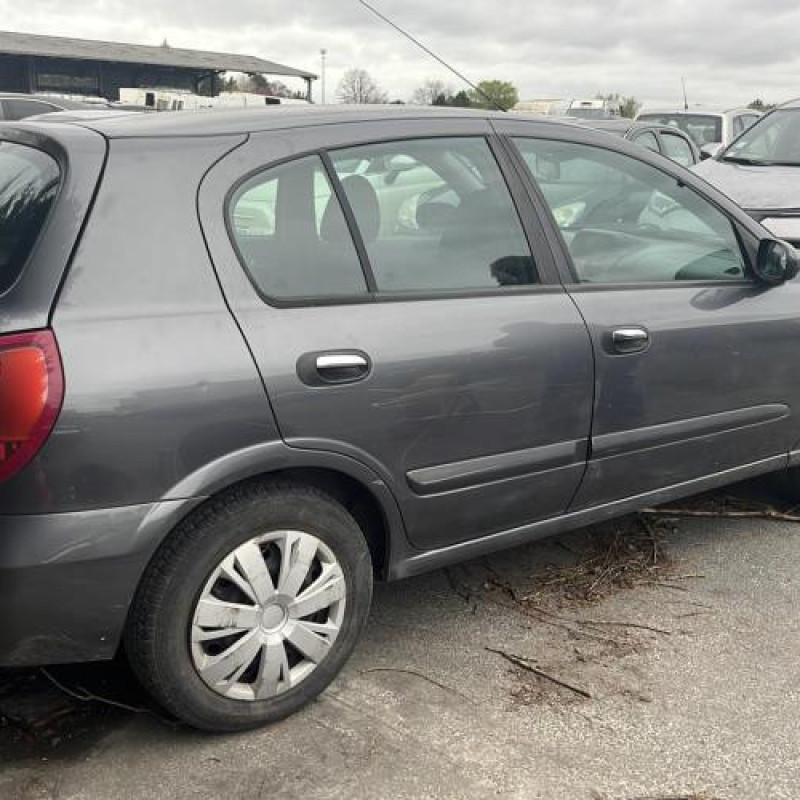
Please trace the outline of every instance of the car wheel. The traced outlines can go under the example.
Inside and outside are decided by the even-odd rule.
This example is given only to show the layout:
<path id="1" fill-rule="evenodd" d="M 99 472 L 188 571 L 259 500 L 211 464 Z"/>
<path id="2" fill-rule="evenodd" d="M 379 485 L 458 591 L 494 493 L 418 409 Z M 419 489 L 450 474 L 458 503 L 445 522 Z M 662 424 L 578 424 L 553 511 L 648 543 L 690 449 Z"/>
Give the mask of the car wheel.
<path id="1" fill-rule="evenodd" d="M 800 467 L 792 467 L 766 475 L 764 485 L 770 487 L 774 492 L 778 500 L 796 506 L 800 501 Z"/>
<path id="2" fill-rule="evenodd" d="M 247 730 L 286 717 L 316 697 L 335 677 L 351 653 L 368 614 L 372 590 L 372 567 L 367 543 L 357 523 L 335 499 L 313 488 L 275 484 L 245 486 L 199 508 L 174 531 L 156 554 L 136 592 L 125 635 L 125 648 L 132 667 L 146 689 L 172 714 L 196 728 L 212 731 Z"/>

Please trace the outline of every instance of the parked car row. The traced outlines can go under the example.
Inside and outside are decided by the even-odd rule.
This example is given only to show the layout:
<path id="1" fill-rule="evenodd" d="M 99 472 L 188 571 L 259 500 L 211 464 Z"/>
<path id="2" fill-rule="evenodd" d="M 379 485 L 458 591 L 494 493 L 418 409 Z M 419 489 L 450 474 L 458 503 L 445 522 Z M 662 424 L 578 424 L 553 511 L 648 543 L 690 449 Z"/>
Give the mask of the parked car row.
<path id="1" fill-rule="evenodd" d="M 367 618 L 374 579 L 397 579 L 765 472 L 789 479 L 800 459 L 800 363 L 795 356 L 800 287 L 796 252 L 699 176 L 633 142 L 579 125 L 479 111 L 314 106 L 271 114 L 248 109 L 219 114 L 125 114 L 0 125 L 0 665 L 11 666 L 112 658 L 122 647 L 145 688 L 170 712 L 200 729 L 240 730 L 283 718 L 317 696 L 343 667 Z M 756 159 L 791 161 L 790 125 L 781 112 L 752 128 L 720 166 L 751 170 Z M 133 225 L 146 232 L 132 249 L 119 246 Z"/>

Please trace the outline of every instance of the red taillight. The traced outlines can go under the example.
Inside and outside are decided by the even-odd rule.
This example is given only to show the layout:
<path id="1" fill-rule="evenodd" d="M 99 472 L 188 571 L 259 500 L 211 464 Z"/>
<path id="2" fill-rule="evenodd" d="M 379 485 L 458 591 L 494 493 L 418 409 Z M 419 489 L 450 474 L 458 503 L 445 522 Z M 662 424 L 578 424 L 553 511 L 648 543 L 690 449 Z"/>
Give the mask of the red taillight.
<path id="1" fill-rule="evenodd" d="M 51 331 L 44 330 L 0 337 L 0 481 L 17 472 L 38 452 L 52 429 L 59 412 L 63 396 L 63 377 L 56 339 Z"/>

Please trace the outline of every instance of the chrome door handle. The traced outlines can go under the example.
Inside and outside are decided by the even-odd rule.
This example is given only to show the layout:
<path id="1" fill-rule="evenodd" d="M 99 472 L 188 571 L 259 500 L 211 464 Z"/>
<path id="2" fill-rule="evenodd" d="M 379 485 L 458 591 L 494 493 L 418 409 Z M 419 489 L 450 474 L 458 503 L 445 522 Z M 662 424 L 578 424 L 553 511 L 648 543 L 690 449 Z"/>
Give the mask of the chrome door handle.
<path id="1" fill-rule="evenodd" d="M 301 381 L 310 386 L 324 386 L 353 383 L 366 379 L 370 375 L 372 368 L 371 360 L 367 354 L 359 351 L 346 351 L 335 351 L 306 353 L 299 358 L 297 364 L 297 374 Z"/>
<path id="2" fill-rule="evenodd" d="M 351 369 L 356 370 L 361 369 L 366 370 L 368 366 L 368 362 L 366 358 L 357 354 L 329 354 L 316 356 L 316 368 L 320 371 L 344 369 Z"/>
<path id="3" fill-rule="evenodd" d="M 645 350 L 649 344 L 649 334 L 645 329 L 638 327 L 626 327 L 614 330 L 611 337 L 613 348 L 615 352 L 622 354 L 638 352 Z"/>

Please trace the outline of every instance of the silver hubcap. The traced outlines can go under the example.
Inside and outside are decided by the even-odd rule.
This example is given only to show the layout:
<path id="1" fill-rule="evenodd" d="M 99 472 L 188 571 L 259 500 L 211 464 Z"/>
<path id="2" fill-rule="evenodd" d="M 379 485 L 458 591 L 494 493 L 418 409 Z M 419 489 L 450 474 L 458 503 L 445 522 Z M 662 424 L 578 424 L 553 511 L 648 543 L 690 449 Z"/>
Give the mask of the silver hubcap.
<path id="1" fill-rule="evenodd" d="M 343 572 L 331 550 L 315 536 L 303 532 L 281 530 L 258 536 L 241 545 L 224 559 L 211 574 L 202 591 L 194 612 L 190 635 L 191 651 L 194 665 L 203 681 L 216 692 L 230 698 L 244 700 L 264 700 L 281 694 L 304 680 L 328 654 L 341 628 L 345 609 L 346 587 Z"/>

